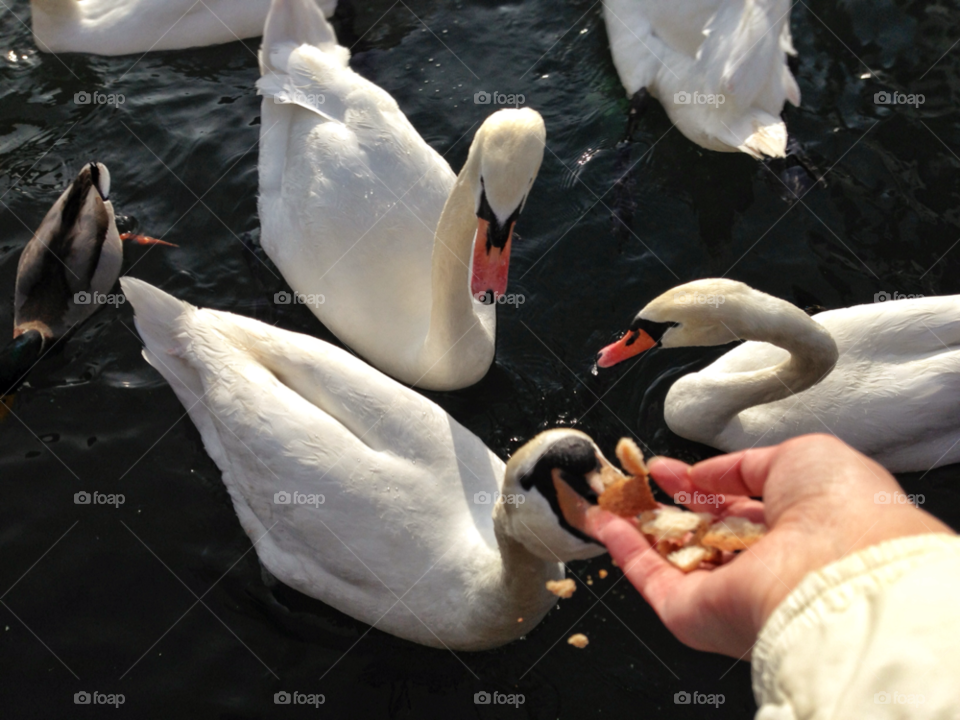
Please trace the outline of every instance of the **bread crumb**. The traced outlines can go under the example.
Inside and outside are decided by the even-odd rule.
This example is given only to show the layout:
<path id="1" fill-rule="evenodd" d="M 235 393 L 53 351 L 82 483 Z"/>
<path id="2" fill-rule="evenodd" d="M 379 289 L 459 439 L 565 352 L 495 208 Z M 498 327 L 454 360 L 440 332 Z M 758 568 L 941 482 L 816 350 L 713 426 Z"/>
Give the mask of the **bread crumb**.
<path id="1" fill-rule="evenodd" d="M 741 517 L 727 517 L 712 524 L 700 540 L 701 545 L 723 551 L 735 551 L 744 550 L 761 539 L 766 534 L 766 526 L 753 523 Z"/>
<path id="2" fill-rule="evenodd" d="M 589 643 L 588 637 L 581 633 L 577 633 L 569 637 L 567 643 L 581 649 L 587 646 Z"/>
<path id="3" fill-rule="evenodd" d="M 546 581 L 546 589 L 560 598 L 567 599 L 571 597 L 576 588 L 576 582 L 571 578 L 567 578 L 557 581 Z"/>
<path id="4" fill-rule="evenodd" d="M 598 573 L 599 578 L 601 579 L 605 579 L 608 575 L 608 571 L 604 569 L 600 569 Z"/>
<path id="5" fill-rule="evenodd" d="M 523 618 L 521 617 L 520 616 L 517 620 L 518 623 L 522 623 L 523 622 Z"/>
<path id="6" fill-rule="evenodd" d="M 688 573 L 698 568 L 705 559 L 712 554 L 710 550 L 697 546 L 692 546 L 679 549 L 669 554 L 666 559 L 682 571 Z"/>

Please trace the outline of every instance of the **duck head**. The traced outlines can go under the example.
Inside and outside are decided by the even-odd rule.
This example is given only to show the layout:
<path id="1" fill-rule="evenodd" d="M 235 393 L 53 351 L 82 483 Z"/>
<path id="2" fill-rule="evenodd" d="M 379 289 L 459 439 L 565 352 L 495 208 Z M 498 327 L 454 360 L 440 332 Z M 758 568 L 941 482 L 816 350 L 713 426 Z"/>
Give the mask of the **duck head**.
<path id="1" fill-rule="evenodd" d="M 562 428 L 544 431 L 514 453 L 507 464 L 503 486 L 494 514 L 513 538 L 519 541 L 535 556 L 548 561 L 586 559 L 604 553 L 606 549 L 585 532 L 586 513 L 606 487 L 623 476 L 605 457 L 590 437 L 577 430 Z"/>
<path id="2" fill-rule="evenodd" d="M 473 297 L 487 305 L 506 292 L 513 229 L 537 175 L 542 161 L 546 135 L 543 119 L 534 109 L 502 109 L 488 117 L 476 134 L 468 160 L 475 168 L 474 193 L 477 228 L 471 260 L 470 289 Z"/>

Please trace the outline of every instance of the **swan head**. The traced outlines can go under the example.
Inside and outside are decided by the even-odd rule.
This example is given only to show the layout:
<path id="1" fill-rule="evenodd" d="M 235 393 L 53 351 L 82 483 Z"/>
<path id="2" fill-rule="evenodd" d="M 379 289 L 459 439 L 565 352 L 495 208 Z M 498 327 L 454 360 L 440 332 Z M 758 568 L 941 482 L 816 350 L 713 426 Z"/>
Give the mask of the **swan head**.
<path id="1" fill-rule="evenodd" d="M 506 292 L 513 229 L 537 175 L 542 161 L 546 135 L 545 124 L 539 113 L 530 108 L 501 110 L 489 116 L 478 131 L 471 146 L 469 162 L 475 168 L 474 185 L 475 210 L 478 222 L 471 262 L 471 293 L 480 303 L 489 304 Z"/>
<path id="2" fill-rule="evenodd" d="M 762 327 L 773 311 L 783 312 L 783 306 L 790 305 L 739 282 L 725 279 L 703 279 L 680 285 L 654 299 L 637 314 L 627 331 L 618 341 L 602 349 L 597 360 L 598 367 L 607 368 L 658 345 L 665 347 L 706 346 L 724 345 L 752 334 L 749 329 Z"/>
<path id="3" fill-rule="evenodd" d="M 623 477 L 606 459 L 591 438 L 582 432 L 567 428 L 559 428 L 540 433 L 516 452 L 507 464 L 504 482 L 494 515 L 511 537 L 520 542 L 534 555 L 548 561 L 585 559 L 605 553 L 605 548 L 584 531 L 586 510 L 597 503 L 598 496 L 614 477 Z"/>

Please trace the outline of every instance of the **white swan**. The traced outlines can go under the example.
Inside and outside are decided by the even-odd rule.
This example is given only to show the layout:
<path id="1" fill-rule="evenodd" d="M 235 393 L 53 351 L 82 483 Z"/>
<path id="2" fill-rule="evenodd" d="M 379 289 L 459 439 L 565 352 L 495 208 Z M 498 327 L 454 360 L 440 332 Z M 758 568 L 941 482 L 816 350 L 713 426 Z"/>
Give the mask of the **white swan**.
<path id="1" fill-rule="evenodd" d="M 503 110 L 490 116 L 478 130 L 459 176 L 416 132 L 390 95 L 348 68 L 349 50 L 337 45 L 332 29 L 309 0 L 274 0 L 265 28 L 261 60 L 262 123 L 259 155 L 261 244 L 295 291 L 306 298 L 313 313 L 343 341 L 377 368 L 406 383 L 433 390 L 451 390 L 474 384 L 485 375 L 495 355 L 496 303 L 506 291 L 512 230 L 540 167 L 545 140 L 543 119 L 533 109 Z"/>
<path id="2" fill-rule="evenodd" d="M 669 389 L 663 409 L 667 425 L 678 435 L 728 451 L 775 444 L 803 433 L 830 432 L 895 472 L 919 471 L 960 461 L 960 296 L 929 297 L 863 305 L 818 313 L 811 318 L 795 306 L 734 281 L 713 279 L 691 282 L 664 293 L 641 310 L 625 337 L 602 351 L 598 364 L 604 368 L 660 343 L 664 347 L 723 345 L 737 339 L 749 340 L 699 372 L 683 376 Z"/>
<path id="3" fill-rule="evenodd" d="M 506 467 L 481 441 L 426 398 L 373 369 L 354 356 L 320 340 L 224 312 L 198 309 L 136 279 L 121 278 L 122 288 L 134 308 L 147 359 L 170 383 L 200 431 L 206 449 L 221 470 L 237 515 L 265 567 L 281 581 L 379 629 L 425 645 L 474 650 L 495 647 L 527 633 L 557 602 L 544 583 L 564 576 L 561 561 L 594 557 L 605 550 L 582 533 L 576 505 L 591 502 L 617 474 L 586 434 L 566 429 L 544 432 L 517 452 Z"/>
<path id="4" fill-rule="evenodd" d="M 800 100 L 800 90 L 786 63 L 786 55 L 795 55 L 789 30 L 790 0 L 687 0 L 679 3 L 660 0 L 604 0 L 604 16 L 614 63 L 629 96 L 643 89 L 660 100 L 672 122 L 689 139 L 705 148 L 720 151 L 741 151 L 759 159 L 763 156 L 784 157 L 788 133 L 780 115 L 786 100 L 798 107 Z"/>
<path id="5" fill-rule="evenodd" d="M 33 35 L 38 48 L 44 52 L 79 52 L 110 56 L 220 44 L 262 35 L 270 0 L 108 0 L 31 0 L 31 8 Z M 337 0 L 315 0 L 328 17 L 334 13 Z"/>

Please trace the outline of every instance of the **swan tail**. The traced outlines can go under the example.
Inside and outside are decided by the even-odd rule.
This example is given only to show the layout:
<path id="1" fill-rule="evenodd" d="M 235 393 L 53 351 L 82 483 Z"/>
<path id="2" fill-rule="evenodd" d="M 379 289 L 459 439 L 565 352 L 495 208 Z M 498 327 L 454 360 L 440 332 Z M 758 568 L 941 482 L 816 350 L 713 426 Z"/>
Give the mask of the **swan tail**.
<path id="1" fill-rule="evenodd" d="M 786 149 L 788 136 L 785 122 L 760 111 L 747 116 L 746 120 L 749 124 L 745 133 L 740 134 L 733 144 L 740 150 L 757 159 L 768 157 L 782 158 L 786 156 Z"/>
<path id="2" fill-rule="evenodd" d="M 203 397 L 204 391 L 200 377 L 184 358 L 189 338 L 184 330 L 196 308 L 141 280 L 123 276 L 120 281 L 124 294 L 134 309 L 136 327 L 144 343 L 143 355 L 149 364 L 159 371 L 175 390 L 183 402 L 189 407 Z"/>

